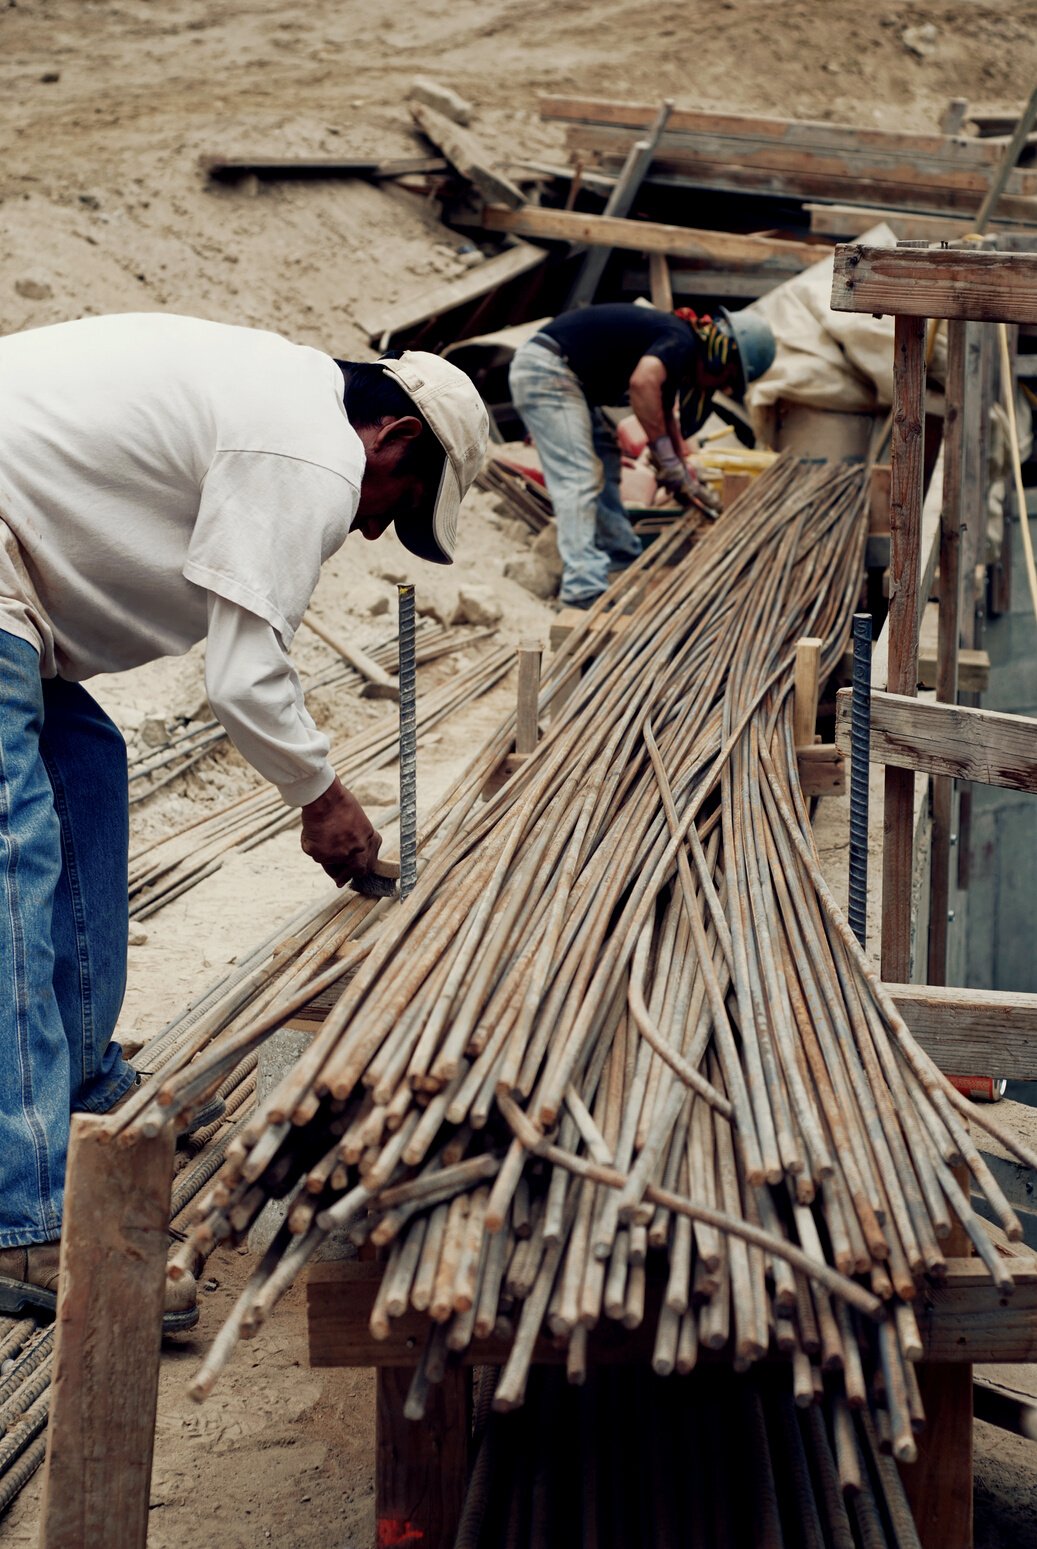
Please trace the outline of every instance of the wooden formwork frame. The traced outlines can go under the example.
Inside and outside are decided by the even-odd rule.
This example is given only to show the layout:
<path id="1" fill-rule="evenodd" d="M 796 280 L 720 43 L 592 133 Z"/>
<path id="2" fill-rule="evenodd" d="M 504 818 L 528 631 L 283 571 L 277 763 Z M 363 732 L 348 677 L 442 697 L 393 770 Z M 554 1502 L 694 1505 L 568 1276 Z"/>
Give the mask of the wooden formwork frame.
<path id="1" fill-rule="evenodd" d="M 878 250 L 837 249 L 833 302 L 840 309 L 894 314 L 896 347 L 891 483 L 891 600 L 885 644 L 885 691 L 874 692 L 875 760 L 887 763 L 882 970 L 905 1017 L 944 1069 L 985 1058 L 1016 1075 L 1037 1073 L 1037 997 L 913 987 L 910 961 L 915 771 L 997 781 L 1010 766 L 1019 788 L 1037 789 L 1037 775 L 1011 747 L 1018 735 L 1037 737 L 1037 722 L 985 714 L 955 705 L 963 584 L 972 574 L 961 555 L 963 520 L 980 509 L 976 490 L 953 472 L 973 414 L 967 400 L 971 356 L 983 341 L 967 332 L 974 321 L 1037 322 L 1037 256 L 912 249 Z M 40 1539 L 42 1549 L 145 1549 L 157 1395 L 158 1338 L 172 1169 L 172 1135 L 122 1148 L 101 1118 L 73 1119 L 54 1380 Z M 308 1297 L 312 1359 L 315 1365 L 375 1366 L 377 1373 L 376 1507 L 381 1543 L 420 1542 L 424 1549 L 449 1549 L 466 1482 L 470 1405 L 470 1367 L 450 1367 L 424 1422 L 412 1425 L 403 1415 L 408 1370 L 421 1358 L 419 1332 L 400 1320 L 388 1342 L 372 1342 L 366 1327 L 378 1268 L 331 1264 L 311 1270 Z M 951 1244 L 947 1283 L 924 1291 L 920 1321 L 927 1354 L 918 1375 L 930 1423 L 907 1483 L 925 1549 L 971 1546 L 972 1362 L 1037 1360 L 1037 1276 L 1030 1260 L 1019 1259 L 1016 1294 L 1007 1301 L 967 1256 L 965 1244 Z M 881 739 L 883 723 L 917 689 L 919 613 L 937 557 L 923 532 L 922 460 L 926 322 L 944 317 L 966 332 L 951 335 L 950 413 L 942 506 L 937 527 L 942 580 L 933 734 L 926 751 L 918 734 Z M 592 1343 L 596 1360 L 630 1360 L 638 1357 L 637 1337 L 606 1328 Z M 941 833 L 935 894 L 948 885 L 950 849 Z M 503 1352 L 477 1345 L 470 1359 L 497 1365 Z M 940 973 L 940 930 L 927 965 Z M 537 676 L 531 655 L 524 676 L 527 689 Z M 536 1359 L 558 1360 L 546 1342 Z"/>
<path id="2" fill-rule="evenodd" d="M 966 607 L 985 535 L 985 441 L 994 326 L 1037 321 L 1037 255 L 909 244 L 894 249 L 836 248 L 832 308 L 894 316 L 894 393 L 891 452 L 891 558 L 884 689 L 872 692 L 872 760 L 885 765 L 881 964 L 883 978 L 906 986 L 912 974 L 912 901 L 914 894 L 915 773 L 928 772 L 932 779 L 929 927 L 923 963 L 930 986 L 946 981 L 948 907 L 952 883 L 952 836 L 959 825 L 954 776 L 1037 792 L 1037 721 L 959 706 L 959 649 L 974 644 L 972 606 Z M 920 1376 L 929 1422 L 920 1461 L 905 1476 L 924 1548 L 972 1544 L 972 1423 L 971 1364 L 953 1367 L 936 1352 Z M 935 319 L 947 320 L 948 357 L 942 499 L 938 527 L 923 531 L 922 458 L 928 328 Z M 917 705 L 919 625 L 935 562 L 940 576 L 935 703 Z M 967 991 L 950 1003 L 964 1020 L 970 996 Z M 1001 1066 L 991 1044 L 979 1069 Z M 848 731 L 848 695 L 839 707 L 844 739 Z"/>

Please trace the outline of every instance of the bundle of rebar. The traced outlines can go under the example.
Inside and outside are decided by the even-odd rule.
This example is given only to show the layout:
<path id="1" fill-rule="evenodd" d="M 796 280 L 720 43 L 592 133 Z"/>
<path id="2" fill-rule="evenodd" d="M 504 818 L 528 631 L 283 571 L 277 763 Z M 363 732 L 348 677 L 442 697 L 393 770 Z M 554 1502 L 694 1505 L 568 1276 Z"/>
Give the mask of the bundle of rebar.
<path id="1" fill-rule="evenodd" d="M 490 1413 L 495 1375 L 490 1368 L 477 1373 L 472 1466 L 453 1549 L 623 1549 L 632 1544 L 651 1544 L 654 1549 L 724 1549 L 741 1544 L 766 1549 L 918 1549 L 919 1541 L 898 1469 L 882 1446 L 877 1409 L 849 1410 L 834 1388 L 819 1394 L 816 1406 L 796 1407 L 782 1373 L 771 1365 L 734 1382 L 722 1368 L 701 1368 L 685 1383 L 664 1382 L 639 1369 L 605 1366 L 592 1372 L 583 1388 L 567 1386 L 561 1372 L 536 1370 L 524 1410 L 503 1416 Z"/>
<path id="2" fill-rule="evenodd" d="M 1022 1229 L 968 1134 L 968 1113 L 1032 1166 L 1037 1160 L 994 1116 L 970 1110 L 914 1041 L 832 897 L 815 855 L 793 747 L 791 697 L 795 641 L 820 636 L 824 672 L 842 656 L 858 588 L 864 536 L 861 469 L 780 461 L 687 553 L 686 526 L 662 536 L 556 652 L 541 688 L 541 711 L 555 711 L 537 750 L 484 806 L 479 795 L 515 734 L 512 716 L 425 824 L 424 869 L 409 900 L 369 920 L 349 910 L 314 923 L 314 940 L 336 944 L 320 984 L 349 981 L 305 1055 L 235 1136 L 172 1268 L 243 1234 L 270 1197 L 288 1198 L 288 1214 L 211 1348 L 191 1390 L 204 1397 L 239 1339 L 254 1332 L 333 1229 L 387 1251 L 370 1329 L 380 1339 L 408 1307 L 428 1314 L 429 1336 L 407 1405 L 416 1418 L 447 1360 L 493 1332 L 511 1344 L 493 1403 L 502 1412 L 520 1405 L 539 1340 L 563 1343 L 571 1382 L 585 1377 L 590 1333 L 603 1316 L 635 1330 L 653 1310 L 653 1369 L 690 1372 L 701 1349 L 723 1352 L 742 1371 L 775 1349 L 789 1358 L 794 1399 L 810 1404 L 827 1374 L 857 1409 L 880 1387 L 894 1457 L 911 1460 L 921 1413 L 913 1366 L 923 1349 L 912 1307 L 922 1278 L 945 1272 L 943 1244 L 957 1221 L 997 1285 L 1010 1292 L 1012 1275 L 953 1172 L 964 1163 L 1011 1241 Z M 153 1133 L 196 1105 L 273 1024 L 271 1006 L 247 1026 L 178 1057 L 124 1113 L 126 1135 Z"/>

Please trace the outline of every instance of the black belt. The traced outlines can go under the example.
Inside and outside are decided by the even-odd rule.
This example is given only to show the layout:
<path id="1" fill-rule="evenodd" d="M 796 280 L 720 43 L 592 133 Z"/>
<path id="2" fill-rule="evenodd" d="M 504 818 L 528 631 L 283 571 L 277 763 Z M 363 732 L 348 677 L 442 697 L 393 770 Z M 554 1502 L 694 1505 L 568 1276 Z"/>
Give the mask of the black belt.
<path id="1" fill-rule="evenodd" d="M 564 361 L 566 357 L 564 352 L 557 340 L 543 332 L 536 332 L 528 342 L 539 346 Z"/>

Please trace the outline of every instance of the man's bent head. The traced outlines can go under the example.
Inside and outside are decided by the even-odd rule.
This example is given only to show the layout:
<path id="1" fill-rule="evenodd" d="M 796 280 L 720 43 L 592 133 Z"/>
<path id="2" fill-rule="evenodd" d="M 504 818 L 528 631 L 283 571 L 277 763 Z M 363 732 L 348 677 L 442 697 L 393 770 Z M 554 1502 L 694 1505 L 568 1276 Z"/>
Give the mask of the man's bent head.
<path id="1" fill-rule="evenodd" d="M 431 353 L 407 350 L 401 354 L 393 352 L 372 363 L 339 362 L 346 378 L 344 398 L 347 415 L 365 445 L 366 461 L 356 525 L 366 538 L 377 538 L 393 520 L 400 540 L 417 556 L 436 563 L 451 563 L 455 554 L 459 505 L 482 467 L 488 439 L 488 413 L 473 384 L 459 369 Z"/>

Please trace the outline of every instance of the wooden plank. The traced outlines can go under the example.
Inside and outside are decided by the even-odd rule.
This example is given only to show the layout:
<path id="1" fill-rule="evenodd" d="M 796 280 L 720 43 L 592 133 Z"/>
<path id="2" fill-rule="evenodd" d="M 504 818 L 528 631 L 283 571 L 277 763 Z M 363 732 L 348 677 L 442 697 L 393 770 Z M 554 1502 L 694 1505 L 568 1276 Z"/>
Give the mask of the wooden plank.
<path id="1" fill-rule="evenodd" d="M 371 342 L 377 344 L 383 336 L 388 336 L 469 303 L 543 263 L 547 255 L 544 249 L 521 242 L 472 269 L 460 277 L 418 290 L 395 303 L 382 314 L 362 319 L 362 324 Z"/>
<path id="2" fill-rule="evenodd" d="M 376 1545 L 421 1544 L 430 1549 L 448 1549 L 454 1542 L 467 1484 L 471 1401 L 471 1373 L 449 1365 L 442 1381 L 430 1387 L 421 1421 L 411 1421 L 403 1414 L 410 1381 L 410 1372 L 391 1368 L 379 1369 L 376 1379 L 376 1440 L 375 1485 Z"/>
<path id="3" fill-rule="evenodd" d="M 660 137 L 673 109 L 673 99 L 664 99 L 645 138 L 637 140 L 631 145 L 616 183 L 609 195 L 604 212 L 605 217 L 621 218 L 627 216 L 650 168 Z M 586 255 L 568 297 L 566 311 L 592 302 L 608 260 L 610 247 L 596 246 Z"/>
<path id="4" fill-rule="evenodd" d="M 902 317 L 1018 322 L 1037 322 L 1037 254 L 1007 253 L 951 248 L 869 248 L 845 243 L 836 247 L 831 305 L 835 311 L 887 314 Z"/>
<path id="5" fill-rule="evenodd" d="M 1009 992 L 904 984 L 886 985 L 909 1029 L 942 1070 L 957 1072 L 988 1068 L 993 1062 L 999 1075 L 1021 1080 L 1037 1080 L 1037 995 Z"/>
<path id="6" fill-rule="evenodd" d="M 964 137 L 951 139 L 943 134 L 883 130 L 872 127 L 836 125 L 828 122 L 681 109 L 675 109 L 669 122 L 674 132 L 728 136 L 737 139 L 751 139 L 798 147 L 839 149 L 851 155 L 870 152 L 963 159 L 977 166 L 995 167 L 999 156 L 976 139 Z M 636 131 L 649 125 L 656 110 L 651 104 L 550 94 L 540 99 L 540 115 L 543 119 L 581 124 L 610 125 Z"/>
<path id="7" fill-rule="evenodd" d="M 918 688 L 936 688 L 936 655 L 939 648 L 939 622 L 940 606 L 938 602 L 926 602 L 922 609 L 922 623 L 918 633 Z M 958 688 L 962 694 L 983 694 L 990 686 L 990 651 L 967 650 L 961 645 L 958 649 Z"/>
<path id="8" fill-rule="evenodd" d="M 846 759 L 842 751 L 831 744 L 818 744 L 811 746 L 801 746 L 797 748 L 797 759 L 798 775 L 804 796 L 817 797 L 843 794 L 846 789 Z"/>
<path id="9" fill-rule="evenodd" d="M 866 156 L 828 147 L 802 148 L 766 140 L 667 131 L 660 139 L 654 167 L 690 178 L 701 186 L 733 186 L 740 189 L 869 204 L 899 206 L 920 211 L 933 208 L 938 212 L 977 212 L 990 181 L 990 167 L 970 165 L 955 159 L 872 152 Z M 630 132 L 619 127 L 579 126 L 568 129 L 565 140 L 570 153 L 598 159 L 607 167 L 625 158 L 630 144 Z M 1032 219 L 1033 200 L 1037 187 L 1037 174 L 1015 170 L 1010 176 L 1002 213 L 1006 219 Z"/>
<path id="10" fill-rule="evenodd" d="M 824 642 L 818 637 L 803 637 L 796 642 L 793 687 L 793 742 L 797 749 L 812 747 L 814 743 L 819 689 L 820 653 Z"/>
<path id="11" fill-rule="evenodd" d="M 151 1469 L 157 1398 L 169 1207 L 175 1138 L 171 1127 L 127 1151 L 113 1146 L 104 1117 L 73 1115 L 68 1157 L 54 1372 L 43 1491 L 40 1549 L 144 1549 L 147 1537 Z"/>
<path id="12" fill-rule="evenodd" d="M 518 669 L 515 753 L 521 756 L 527 756 L 535 750 L 539 738 L 538 709 L 542 652 L 538 642 L 523 641 L 518 648 Z"/>
<path id="13" fill-rule="evenodd" d="M 858 204 L 816 203 L 806 202 L 802 208 L 809 218 L 811 234 L 832 239 L 853 240 L 880 222 L 890 225 L 898 239 L 934 242 L 959 239 L 974 230 L 975 220 L 966 216 L 945 216 Z M 1009 223 L 996 221 L 987 229 L 994 233 L 1007 231 Z"/>
<path id="14" fill-rule="evenodd" d="M 557 650 L 575 628 L 588 623 L 585 611 L 574 607 L 563 607 L 554 618 L 549 628 L 549 643 L 552 650 Z M 589 624 L 589 632 L 593 635 L 601 634 L 606 638 L 623 631 L 630 617 L 614 611 L 596 616 Z"/>
<path id="15" fill-rule="evenodd" d="M 890 518 L 889 514 L 891 469 L 888 463 L 874 464 L 870 470 L 869 485 L 869 535 L 890 535 Z"/>
<path id="16" fill-rule="evenodd" d="M 659 223 L 532 206 L 517 212 L 489 204 L 481 212 L 485 229 L 546 240 L 564 241 L 664 255 L 731 267 L 742 265 L 758 267 L 780 258 L 784 271 L 797 272 L 824 258 L 827 249 L 796 241 L 750 236 Z"/>
<path id="17" fill-rule="evenodd" d="M 315 158 L 305 159 L 254 157 L 225 158 L 218 156 L 202 156 L 200 166 L 214 182 L 231 183 L 249 175 L 268 180 L 308 180 L 354 178 L 381 181 L 406 176 L 446 172 L 448 162 L 442 157 L 413 157 L 375 160 L 369 159 Z"/>
<path id="18" fill-rule="evenodd" d="M 926 1420 L 925 1429 L 916 1440 L 919 1455 L 913 1465 L 900 1465 L 902 1478 L 922 1549 L 973 1549 L 973 1461 L 972 1366 L 923 1363 L 916 1372 Z"/>
<path id="19" fill-rule="evenodd" d="M 426 77 L 416 75 L 410 83 L 409 92 L 410 97 L 435 109 L 457 124 L 467 126 L 470 122 L 474 111 L 471 103 L 452 88 Z"/>
<path id="20" fill-rule="evenodd" d="M 871 761 L 902 769 L 947 776 L 1027 792 L 1037 792 L 1037 719 L 971 707 L 939 704 L 901 695 L 872 691 Z M 849 749 L 850 689 L 841 689 L 836 696 L 836 744 L 845 751 Z"/>
<path id="21" fill-rule="evenodd" d="M 887 149 L 855 151 L 824 145 L 804 147 L 765 138 L 678 131 L 669 128 L 658 143 L 659 164 L 683 169 L 686 173 L 738 175 L 737 168 L 754 177 L 767 175 L 784 180 L 790 189 L 803 182 L 819 190 L 825 183 L 832 185 L 843 202 L 881 205 L 886 200 L 897 206 L 911 189 L 916 209 L 925 210 L 935 194 L 947 199 L 947 210 L 978 210 L 993 171 L 989 166 L 972 164 L 956 157 L 907 154 Z M 568 128 L 565 141 L 570 152 L 597 156 L 608 165 L 625 155 L 631 142 L 631 131 L 611 126 L 579 125 Z M 1037 174 L 1028 168 L 1010 173 L 1007 198 L 1029 202 L 1037 188 Z"/>
<path id="22" fill-rule="evenodd" d="M 666 254 L 658 253 L 649 253 L 649 282 L 652 305 L 661 311 L 668 312 L 673 310 L 674 303 L 672 286 Z"/>
<path id="23" fill-rule="evenodd" d="M 474 135 L 456 124 L 432 107 L 420 102 L 411 102 L 410 109 L 412 116 L 423 134 L 433 143 L 460 174 L 475 185 L 486 198 L 519 209 L 525 202 L 524 194 L 511 180 L 494 170 L 487 155 Z"/>
<path id="24" fill-rule="evenodd" d="M 364 697 L 383 698 L 399 702 L 400 694 L 398 682 L 393 678 L 363 650 L 331 631 L 309 610 L 304 614 L 303 623 L 357 672 L 365 680 L 366 686 Z"/>
<path id="25" fill-rule="evenodd" d="M 966 521 L 962 545 L 962 572 L 969 576 L 985 551 L 990 474 L 991 411 L 998 396 L 998 344 L 996 327 L 976 321 L 967 324 L 967 374 L 970 395 L 969 430 L 966 446 L 963 498 Z M 970 605 L 963 609 L 961 638 L 964 647 L 973 648 L 977 643 L 977 616 L 975 608 Z M 986 245 L 992 245 L 992 239 L 985 238 Z"/>
<path id="26" fill-rule="evenodd" d="M 925 361 L 926 329 L 923 319 L 897 317 L 894 332 L 894 386 L 891 440 L 890 520 L 891 546 L 887 678 L 890 689 L 904 695 L 915 694 L 917 678 L 919 556 L 923 489 Z M 881 961 L 883 977 L 903 981 L 911 980 L 911 948 L 914 811 L 914 779 L 912 771 L 886 768 L 884 795 L 883 898 Z"/>
<path id="27" fill-rule="evenodd" d="M 1006 187 L 1012 172 L 1027 143 L 1028 137 L 1037 119 L 1037 87 L 1034 87 L 1015 127 L 1010 140 L 1003 150 L 1003 154 L 977 217 L 977 232 L 984 233 Z"/>
<path id="28" fill-rule="evenodd" d="M 792 276 L 774 268 L 718 269 L 708 266 L 696 266 L 674 262 L 670 272 L 672 292 L 675 299 L 698 298 L 720 298 L 725 301 L 738 300 L 747 303 L 768 294 Z M 650 275 L 648 269 L 625 269 L 619 277 L 621 293 L 643 296 L 650 292 Z"/>
<path id="29" fill-rule="evenodd" d="M 1037 1260 L 1031 1255 L 1009 1261 L 1018 1284 L 1010 1297 L 1002 1297 L 976 1259 L 949 1259 L 945 1283 L 923 1282 L 916 1305 L 927 1360 L 958 1362 L 1030 1361 L 1037 1359 Z M 377 1341 L 371 1337 L 367 1322 L 384 1266 L 337 1261 L 312 1266 L 307 1279 L 307 1307 L 310 1365 L 317 1367 L 413 1367 L 418 1363 L 429 1328 L 428 1316 L 410 1309 L 392 1322 L 387 1340 Z M 611 1365 L 650 1360 L 661 1284 L 653 1275 L 649 1281 L 645 1320 L 639 1329 L 629 1331 L 613 1320 L 603 1320 L 589 1335 L 590 1363 Z M 465 1365 L 503 1365 L 511 1342 L 493 1338 L 473 1343 L 461 1358 Z M 566 1348 L 542 1337 L 535 1346 L 534 1361 L 538 1364 L 563 1364 Z"/>
<path id="30" fill-rule="evenodd" d="M 429 1328 L 428 1316 L 409 1307 L 400 1318 L 392 1320 L 387 1340 L 373 1340 L 368 1322 L 383 1269 L 380 1264 L 351 1261 L 331 1261 L 312 1266 L 307 1276 L 307 1306 L 309 1357 L 311 1366 L 383 1367 L 414 1367 L 419 1360 Z M 655 1321 L 648 1313 L 658 1310 L 663 1287 L 653 1284 L 643 1326 L 632 1333 L 611 1320 L 603 1320 L 590 1336 L 592 1359 L 598 1364 L 618 1364 L 634 1358 L 650 1362 Z M 511 1341 L 493 1337 L 472 1343 L 460 1358 L 465 1365 L 504 1365 L 510 1351 Z M 542 1336 L 536 1343 L 534 1358 L 538 1364 L 563 1364 L 566 1358 L 565 1346 Z"/>
<path id="31" fill-rule="evenodd" d="M 942 499 L 942 481 L 943 451 L 941 446 L 923 505 L 920 544 L 920 563 L 919 598 L 923 603 L 931 594 L 938 556 Z M 888 613 L 874 645 L 872 659 L 872 685 L 877 688 L 886 688 L 888 683 L 889 619 Z"/>
<path id="32" fill-rule="evenodd" d="M 982 1266 L 970 1258 L 948 1258 L 948 1271 L 945 1282 L 924 1281 L 915 1305 L 926 1361 L 961 1363 L 1031 1362 L 1037 1359 L 1037 1261 L 1031 1253 L 1006 1260 L 1017 1282 L 1010 1296 L 1001 1295 Z"/>
<path id="33" fill-rule="evenodd" d="M 936 669 L 936 700 L 952 704 L 957 703 L 959 675 L 960 617 L 962 586 L 961 555 L 961 530 L 964 516 L 962 498 L 966 396 L 966 323 L 952 320 L 947 326 L 948 359 L 945 390 L 944 438 L 944 473 L 939 565 L 940 569 Z M 935 777 L 932 786 L 932 828 L 930 862 L 930 902 L 927 979 L 932 984 L 946 983 L 949 910 L 951 887 L 951 840 L 956 802 L 953 783 L 945 777 Z"/>

